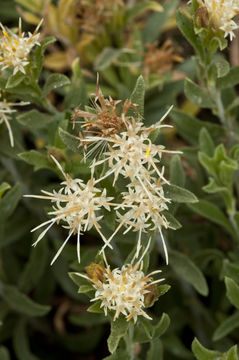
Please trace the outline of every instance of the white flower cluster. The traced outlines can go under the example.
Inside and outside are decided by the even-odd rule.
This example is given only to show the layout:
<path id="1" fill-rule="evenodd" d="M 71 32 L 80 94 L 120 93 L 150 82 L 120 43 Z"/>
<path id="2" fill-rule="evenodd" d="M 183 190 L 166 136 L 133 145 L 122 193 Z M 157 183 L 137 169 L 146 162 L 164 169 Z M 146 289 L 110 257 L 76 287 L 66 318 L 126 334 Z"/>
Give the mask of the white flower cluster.
<path id="1" fill-rule="evenodd" d="M 163 185 L 168 182 L 164 176 L 164 166 L 159 170 L 156 164 L 160 163 L 162 154 L 166 152 L 173 153 L 179 153 L 177 152 L 165 150 L 163 145 L 154 145 L 150 138 L 150 134 L 162 128 L 171 126 L 162 124 L 162 122 L 168 114 L 171 109 L 171 107 L 158 123 L 149 127 L 145 127 L 143 123 L 132 118 L 125 121 L 125 130 L 117 134 L 113 134 L 108 137 L 97 137 L 88 135 L 83 141 L 91 143 L 104 140 L 108 146 L 108 150 L 104 154 L 104 160 L 94 161 L 91 167 L 93 172 L 97 166 L 107 162 L 109 169 L 103 177 L 98 181 L 102 180 L 112 174 L 114 174 L 113 186 L 120 175 L 129 180 L 128 191 L 122 194 L 122 203 L 115 207 L 118 220 L 120 224 L 104 246 L 108 245 L 114 236 L 122 226 L 126 227 L 125 233 L 132 229 L 139 232 L 139 240 L 141 237 L 141 233 L 158 229 L 162 239 L 166 262 L 168 264 L 168 257 L 167 250 L 161 229 L 170 227 L 166 217 L 162 214 L 163 210 L 168 210 L 167 203 L 171 201 L 164 196 Z M 156 175 L 159 179 L 154 179 Z"/>
<path id="2" fill-rule="evenodd" d="M 54 262 L 71 236 L 77 233 L 77 254 L 80 261 L 80 232 L 88 230 L 94 225 L 104 242 L 101 252 L 108 246 L 112 248 L 111 241 L 121 227 L 125 228 L 124 234 L 131 230 L 139 232 L 139 245 L 142 233 L 150 233 L 158 229 L 162 240 L 167 265 L 168 263 L 167 249 L 161 228 L 170 228 L 170 225 L 163 212 L 168 209 L 167 203 L 171 202 L 164 194 L 163 185 L 168 182 L 164 177 L 164 167 L 158 168 L 157 164 L 161 161 L 162 153 L 167 152 L 162 145 L 156 146 L 150 139 L 150 134 L 164 127 L 170 127 L 162 124 L 170 109 L 157 124 L 146 128 L 141 121 L 137 122 L 133 117 L 123 117 L 125 121 L 125 130 L 121 132 L 107 136 L 100 137 L 87 134 L 84 138 L 84 142 L 92 143 L 103 140 L 108 149 L 103 155 L 103 160 L 95 161 L 91 164 L 92 177 L 86 185 L 79 179 L 73 180 L 69 175 L 65 174 L 58 162 L 52 157 L 65 178 L 60 191 L 47 192 L 41 191 L 46 195 L 27 195 L 32 197 L 49 200 L 55 204 L 52 211 L 48 213 L 53 218 L 36 227 L 32 231 L 39 229 L 43 226 L 48 225 L 38 238 L 35 245 L 39 242 L 54 223 L 62 222 L 67 223 L 64 227 L 68 229 L 69 233 L 67 238 L 58 251 L 52 262 Z M 111 203 L 112 197 L 106 197 L 106 189 L 100 190 L 94 185 L 114 173 L 113 187 L 120 176 L 128 179 L 127 191 L 122 193 L 120 203 Z M 103 207 L 108 210 L 113 209 L 116 213 L 116 220 L 120 223 L 108 240 L 100 230 L 99 222 L 103 217 L 100 212 Z M 108 165 L 109 170 L 100 179 L 94 180 L 95 168 L 104 163 Z"/>
<path id="3" fill-rule="evenodd" d="M 30 104 L 28 102 L 24 102 L 14 103 L 8 102 L 4 99 L 5 100 L 0 101 L 0 124 L 5 123 L 6 126 L 8 130 L 9 135 L 10 143 L 13 148 L 14 144 L 14 140 L 12 132 L 10 123 L 11 119 L 11 115 L 17 111 L 11 107 L 16 106 L 22 106 Z"/>
<path id="4" fill-rule="evenodd" d="M 239 12 L 239 0 L 200 0 L 199 2 L 201 6 L 206 6 L 209 16 L 209 21 L 212 25 L 215 30 L 222 30 L 224 33 L 225 38 L 229 35 L 231 41 L 235 35 L 233 31 L 239 27 L 233 19 Z"/>
<path id="5" fill-rule="evenodd" d="M 116 268 L 112 270 L 108 264 L 104 253 L 103 252 L 105 265 L 104 272 L 97 278 L 91 276 L 78 273 L 77 275 L 85 278 L 92 283 L 95 290 L 95 297 L 90 301 L 101 301 L 101 305 L 104 309 L 105 315 L 107 315 L 108 311 L 114 311 L 114 321 L 122 314 L 126 317 L 129 322 L 132 318 L 136 323 L 137 317 L 141 315 L 148 319 L 152 318 L 142 309 L 146 306 L 145 301 L 146 295 L 150 293 L 150 287 L 155 284 L 164 280 L 164 279 L 153 280 L 152 276 L 161 272 L 161 270 L 157 270 L 147 275 L 144 274 L 143 270 L 143 259 L 148 250 L 150 245 L 150 240 L 145 250 L 138 261 L 135 261 L 140 253 L 141 247 L 140 243 L 138 242 L 137 250 L 130 264 L 123 265 L 122 268 Z M 157 297 L 157 293 L 155 297 L 155 301 Z"/>
<path id="6" fill-rule="evenodd" d="M 14 33 L 7 29 L 0 23 L 2 31 L 0 38 L 0 61 L 1 71 L 9 67 L 13 67 L 13 74 L 15 74 L 19 71 L 25 74 L 25 66 L 29 64 L 29 54 L 34 46 L 39 44 L 38 40 L 40 35 L 38 32 L 43 20 L 40 22 L 33 33 L 28 32 L 28 34 L 22 33 L 22 28 L 21 19 L 19 19 L 19 24 L 18 35 L 14 34 Z"/>
<path id="7" fill-rule="evenodd" d="M 59 169 L 62 173 L 65 179 L 61 184 L 63 187 L 58 191 L 53 190 L 53 193 L 42 190 L 45 195 L 24 195 L 27 197 L 31 197 L 48 200 L 54 203 L 53 210 L 47 214 L 54 217 L 31 230 L 35 231 L 43 226 L 48 225 L 46 229 L 40 234 L 33 245 L 35 246 L 44 236 L 54 223 L 58 223 L 61 221 L 67 225 L 62 226 L 69 230 L 69 233 L 67 237 L 52 260 L 51 264 L 53 264 L 72 235 L 77 233 L 77 253 L 79 263 L 80 261 L 80 232 L 89 230 L 94 226 L 97 231 L 105 243 L 107 244 L 107 240 L 106 239 L 100 230 L 99 222 L 103 216 L 96 215 L 102 207 L 103 207 L 110 211 L 110 203 L 111 197 L 106 197 L 106 190 L 101 191 L 101 190 L 95 187 L 96 181 L 93 177 L 85 184 L 81 179 L 72 179 L 69 175 L 65 174 L 61 166 L 55 158 L 51 156 Z M 112 247 L 109 243 L 108 245 L 112 248 Z"/>

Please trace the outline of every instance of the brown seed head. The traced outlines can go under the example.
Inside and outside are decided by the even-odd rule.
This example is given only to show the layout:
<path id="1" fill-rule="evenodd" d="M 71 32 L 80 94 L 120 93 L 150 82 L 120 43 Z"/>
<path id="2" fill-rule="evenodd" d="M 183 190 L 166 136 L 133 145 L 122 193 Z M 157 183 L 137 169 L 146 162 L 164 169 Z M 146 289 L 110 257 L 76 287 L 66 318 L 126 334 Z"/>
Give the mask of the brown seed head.
<path id="1" fill-rule="evenodd" d="M 183 59 L 179 55 L 179 50 L 173 42 L 168 38 L 159 49 L 156 43 L 152 44 L 146 44 L 147 50 L 144 54 L 144 70 L 146 75 L 153 74 L 162 74 L 167 71 L 172 70 L 174 62 L 181 62 Z"/>
<path id="2" fill-rule="evenodd" d="M 76 109 L 72 117 L 74 124 L 78 118 L 82 118 L 84 122 L 78 121 L 84 124 L 81 125 L 82 131 L 79 136 L 81 141 L 80 145 L 86 148 L 89 142 L 84 142 L 84 138 L 88 135 L 100 137 L 109 137 L 119 133 L 125 129 L 125 124 L 131 119 L 127 114 L 130 108 L 133 108 L 137 111 L 136 105 L 135 105 L 127 98 L 123 104 L 120 110 L 118 105 L 121 103 L 121 100 L 113 100 L 110 96 L 109 98 L 105 98 L 99 86 L 99 83 L 97 79 L 97 86 L 95 99 L 93 101 L 94 108 L 92 108 L 92 112 L 84 111 L 80 109 Z"/>
<path id="3" fill-rule="evenodd" d="M 124 6 L 124 2 L 121 0 L 114 0 L 113 2 L 110 0 L 78 0 L 76 4 L 76 10 L 77 22 L 80 26 L 83 31 L 90 33 L 94 33 L 99 30 L 99 27 L 110 22 L 111 17 L 112 18 L 114 11 L 123 6 Z"/>

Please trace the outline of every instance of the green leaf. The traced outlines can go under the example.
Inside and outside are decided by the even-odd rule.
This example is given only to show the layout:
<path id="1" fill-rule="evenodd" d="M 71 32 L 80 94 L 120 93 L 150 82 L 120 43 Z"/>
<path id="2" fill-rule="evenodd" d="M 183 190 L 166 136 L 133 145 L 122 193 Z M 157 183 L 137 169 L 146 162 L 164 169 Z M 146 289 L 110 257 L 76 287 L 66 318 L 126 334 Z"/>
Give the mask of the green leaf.
<path id="1" fill-rule="evenodd" d="M 178 221 L 171 213 L 171 212 L 165 210 L 164 213 L 164 215 L 169 223 L 170 227 L 175 230 L 176 230 L 182 227 L 182 226 Z"/>
<path id="2" fill-rule="evenodd" d="M 19 157 L 23 160 L 29 164 L 34 166 L 34 171 L 36 171 L 40 169 L 50 169 L 55 170 L 55 166 L 54 164 L 47 155 L 47 154 L 42 153 L 39 151 L 33 150 L 29 150 L 31 151 L 24 152 L 19 154 Z"/>
<path id="3" fill-rule="evenodd" d="M 0 185 L 0 198 L 2 197 L 7 190 L 11 188 L 11 187 L 8 183 L 4 182 Z"/>
<path id="4" fill-rule="evenodd" d="M 239 309 L 239 285 L 237 285 L 235 281 L 228 277 L 225 277 L 226 293 L 227 296 L 231 303 L 238 309 Z"/>
<path id="5" fill-rule="evenodd" d="M 23 292 L 27 293 L 31 291 L 38 283 L 43 274 L 44 271 L 47 263 L 48 257 L 48 253 L 47 249 L 46 242 L 42 241 L 36 247 L 32 247 L 31 254 L 30 252 L 30 257 L 24 268 L 24 269 L 21 274 L 18 285 L 19 289 Z"/>
<path id="6" fill-rule="evenodd" d="M 199 138 L 199 145 L 201 152 L 205 153 L 207 156 L 212 157 L 214 153 L 214 149 L 215 149 L 214 143 L 210 135 L 210 134 L 206 128 L 202 128 L 200 131 Z"/>
<path id="7" fill-rule="evenodd" d="M 26 79 L 26 74 L 21 73 L 23 72 L 18 71 L 15 75 L 11 75 L 8 79 L 8 80 L 6 84 L 6 89 L 11 89 L 15 87 L 20 84 L 23 80 L 25 77 Z"/>
<path id="8" fill-rule="evenodd" d="M 239 312 L 237 311 L 236 313 L 230 316 L 220 323 L 220 324 L 215 331 L 213 335 L 213 340 L 216 341 L 217 341 L 223 338 L 229 334 L 235 329 L 239 327 Z"/>
<path id="9" fill-rule="evenodd" d="M 43 95 L 45 96 L 51 91 L 58 88 L 68 85 L 70 85 L 70 81 L 68 77 L 62 74 L 51 74 L 47 79 L 43 89 Z"/>
<path id="10" fill-rule="evenodd" d="M 220 78 L 224 77 L 229 73 L 230 69 L 230 64 L 225 59 L 221 57 L 217 57 L 215 61 L 214 60 L 214 65 L 215 65 L 217 70 L 217 74 L 218 78 Z"/>
<path id="11" fill-rule="evenodd" d="M 38 12 L 42 10 L 41 3 L 37 2 L 36 2 L 33 0 L 16 0 L 16 2 L 22 6 L 26 7 L 26 9 L 31 10 L 34 14 L 34 12 Z"/>
<path id="12" fill-rule="evenodd" d="M 94 291 L 94 288 L 90 285 L 81 285 L 78 290 L 78 293 L 87 293 L 91 291 Z"/>
<path id="13" fill-rule="evenodd" d="M 236 67 L 232 67 L 228 73 L 227 74 L 227 75 L 222 77 L 217 80 L 217 87 L 220 89 L 228 88 L 229 87 L 233 87 L 239 83 L 239 66 L 234 66 Z"/>
<path id="14" fill-rule="evenodd" d="M 35 80 L 37 80 L 39 76 L 43 66 L 44 58 L 44 53 L 48 45 L 49 45 L 55 42 L 57 40 L 53 37 L 46 37 L 40 41 L 40 46 L 37 46 L 33 51 L 31 54 L 31 66 Z M 28 0 L 26 1 L 30 2 Z"/>
<path id="15" fill-rule="evenodd" d="M 79 274 L 74 272 L 69 272 L 68 274 L 72 281 L 79 287 L 81 287 L 83 285 L 87 285 L 87 286 L 89 285 L 89 281 L 85 278 L 80 276 L 81 275 L 77 275 Z"/>
<path id="16" fill-rule="evenodd" d="M 179 155 L 174 155 L 171 160 L 170 163 L 170 183 L 176 185 L 180 187 L 184 187 L 185 183 L 185 175 L 181 162 Z"/>
<path id="17" fill-rule="evenodd" d="M 190 79 L 186 79 L 184 84 L 184 88 L 185 94 L 190 101 L 195 104 L 202 108 L 212 108 L 214 107 L 214 103 L 213 102 L 210 98 L 210 96 L 205 90 L 201 88 L 191 80 Z"/>
<path id="18" fill-rule="evenodd" d="M 142 327 L 144 330 L 146 334 L 149 339 L 152 339 L 154 331 L 154 327 L 153 326 L 149 320 L 144 318 L 145 317 L 139 317 L 139 319 L 138 320 L 140 325 L 142 325 Z"/>
<path id="19" fill-rule="evenodd" d="M 19 184 L 17 184 L 9 190 L 0 200 L 0 211 L 2 220 L 6 219 L 12 215 L 14 211 L 17 206 L 20 199 L 21 199 L 22 193 L 21 185 Z"/>
<path id="20" fill-rule="evenodd" d="M 224 134 L 224 131 L 221 126 L 204 121 L 199 120 L 191 115 L 187 114 L 182 111 L 177 109 L 173 109 L 170 114 L 170 116 L 172 119 L 180 135 L 187 141 L 191 144 L 198 145 L 198 140 L 199 134 L 201 129 L 205 127 L 209 132 L 212 136 L 216 140 Z"/>
<path id="21" fill-rule="evenodd" d="M 54 122 L 54 117 L 49 115 L 45 113 L 42 113 L 34 109 L 27 112 L 22 113 L 18 116 L 17 117 L 17 121 L 24 126 L 30 129 L 39 129 L 46 128 L 53 120 Z"/>
<path id="22" fill-rule="evenodd" d="M 76 136 L 72 135 L 64 130 L 60 128 L 59 129 L 59 134 L 62 140 L 65 145 L 65 146 L 74 152 L 78 152 L 79 154 L 79 149 L 80 141 Z"/>
<path id="23" fill-rule="evenodd" d="M 26 324 L 24 320 L 20 320 L 17 324 L 14 330 L 13 341 L 14 349 L 18 360 L 39 360 L 36 356 L 32 354 L 30 350 L 28 336 L 26 326 Z"/>
<path id="24" fill-rule="evenodd" d="M 235 264 L 228 261 L 228 259 L 224 259 L 223 261 L 223 265 L 220 277 L 223 278 L 226 276 L 232 279 L 237 282 L 239 281 L 239 264 Z"/>
<path id="25" fill-rule="evenodd" d="M 95 69 L 96 71 L 100 71 L 105 69 L 108 67 L 122 54 L 123 50 L 124 49 L 118 49 L 110 47 L 105 47 L 101 53 L 97 56 L 95 63 Z"/>
<path id="26" fill-rule="evenodd" d="M 220 352 L 209 350 L 202 346 L 196 338 L 193 341 L 192 346 L 192 350 L 197 360 L 214 360 L 221 359 L 218 357 L 222 354 L 218 353 Z"/>
<path id="27" fill-rule="evenodd" d="M 126 352 L 128 351 L 121 349 L 123 348 L 120 348 L 114 352 L 115 353 L 103 359 L 104 360 L 130 360 L 130 355 Z"/>
<path id="28" fill-rule="evenodd" d="M 103 307 L 101 307 L 102 302 L 101 301 L 97 301 L 93 303 L 94 304 L 90 306 L 87 310 L 88 312 L 93 313 L 103 313 L 104 311 L 103 312 Z"/>
<path id="29" fill-rule="evenodd" d="M 160 12 L 163 11 L 163 7 L 156 1 L 152 1 L 148 0 L 150 1 L 142 1 L 133 6 L 132 6 L 127 10 L 126 11 L 126 22 L 127 22 L 137 16 L 149 10 L 156 11 Z"/>
<path id="30" fill-rule="evenodd" d="M 181 278 L 186 281 L 190 283 L 201 295 L 206 296 L 208 295 L 208 288 L 207 283 L 203 274 L 199 268 L 185 255 L 176 251 L 170 251 L 169 255 L 171 267 L 173 268 L 178 278 Z"/>
<path id="31" fill-rule="evenodd" d="M 156 338 L 150 342 L 150 347 L 147 353 L 146 360 L 159 360 L 162 356 L 163 352 L 162 348 L 163 350 L 162 344 L 160 340 Z"/>
<path id="32" fill-rule="evenodd" d="M 125 317 L 124 316 L 120 316 L 119 318 L 114 321 L 111 321 L 111 330 L 110 335 L 107 341 L 109 351 L 113 354 L 117 348 L 118 345 L 121 338 L 126 335 L 129 326 L 129 322 L 127 322 Z"/>
<path id="33" fill-rule="evenodd" d="M 156 41 L 159 37 L 160 33 L 161 33 L 164 26 L 167 22 L 173 15 L 175 10 L 179 3 L 179 1 L 177 0 L 171 0 L 163 3 L 163 12 L 159 12 L 153 13 L 150 17 L 149 15 L 148 21 L 146 18 L 146 24 L 142 31 L 142 35 L 143 41 L 144 43 Z"/>
<path id="34" fill-rule="evenodd" d="M 163 296 L 165 294 L 170 290 L 171 286 L 166 284 L 158 286 L 158 297 Z"/>
<path id="35" fill-rule="evenodd" d="M 237 345 L 234 346 L 228 351 L 226 355 L 227 355 L 227 356 L 226 360 L 238 360 L 238 358 Z"/>
<path id="36" fill-rule="evenodd" d="M 3 360 L 11 360 L 10 357 L 10 355 L 8 349 L 4 346 L 0 346 L 0 359 Z"/>
<path id="37" fill-rule="evenodd" d="M 19 291 L 15 286 L 9 285 L 3 285 L 2 294 L 3 299 L 4 299 L 11 308 L 17 312 L 30 316 L 43 316 L 47 314 L 50 310 L 50 306 L 42 305 L 35 302 L 28 297 L 24 294 Z"/>
<path id="38" fill-rule="evenodd" d="M 193 47 L 200 56 L 202 59 L 204 56 L 204 50 L 202 44 L 201 44 L 199 36 L 195 34 L 193 22 L 183 11 L 179 10 L 176 15 L 176 18 L 177 24 L 180 30 L 185 37 Z"/>
<path id="39" fill-rule="evenodd" d="M 210 177 L 209 179 L 209 183 L 205 186 L 204 185 L 203 189 L 205 192 L 213 194 L 214 193 L 218 193 L 218 192 L 222 194 L 223 193 L 228 194 L 228 189 L 226 187 L 222 186 L 218 186 L 214 179 Z"/>
<path id="40" fill-rule="evenodd" d="M 167 185 L 169 184 L 165 184 L 163 188 L 164 190 L 165 197 L 170 199 L 175 202 L 182 203 L 194 203 L 198 202 L 198 200 L 196 196 L 191 192 L 190 191 L 173 184 Z"/>
<path id="41" fill-rule="evenodd" d="M 81 312 L 78 314 L 73 314 L 69 316 L 69 319 L 71 323 L 77 326 L 84 326 L 86 327 L 98 325 L 107 323 L 110 321 L 109 320 L 104 314 L 85 312 Z"/>
<path id="42" fill-rule="evenodd" d="M 140 115 L 142 118 L 144 115 L 144 106 L 145 88 L 145 84 L 144 79 L 142 75 L 141 74 L 137 80 L 135 87 L 131 95 L 131 99 L 132 103 L 137 105 L 137 111 L 131 108 L 130 110 L 129 108 L 128 114 L 136 118 Z"/>
<path id="43" fill-rule="evenodd" d="M 87 96 L 86 85 L 83 79 L 81 78 L 74 78 L 76 77 L 75 73 L 73 78 L 71 86 L 64 99 L 64 109 L 68 109 L 75 108 L 80 106 L 83 107 L 87 102 Z"/>
<path id="44" fill-rule="evenodd" d="M 163 313 L 160 320 L 156 326 L 155 324 L 153 337 L 154 339 L 159 338 L 165 333 L 168 328 L 170 324 L 170 320 L 169 316 L 165 313 Z"/>
<path id="45" fill-rule="evenodd" d="M 229 221 L 223 213 L 217 206 L 210 202 L 205 200 L 199 199 L 198 203 L 192 204 L 188 204 L 187 206 L 192 210 L 203 217 L 207 218 L 208 219 L 213 222 L 222 226 L 229 232 L 233 235 L 234 235 L 234 231 Z"/>

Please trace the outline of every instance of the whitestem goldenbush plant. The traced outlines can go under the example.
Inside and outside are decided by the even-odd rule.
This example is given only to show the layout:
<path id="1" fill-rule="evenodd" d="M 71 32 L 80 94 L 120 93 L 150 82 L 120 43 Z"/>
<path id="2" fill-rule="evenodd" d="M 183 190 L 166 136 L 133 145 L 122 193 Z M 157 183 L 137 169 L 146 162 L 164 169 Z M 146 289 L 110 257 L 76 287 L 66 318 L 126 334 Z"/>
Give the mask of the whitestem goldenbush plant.
<path id="1" fill-rule="evenodd" d="M 18 31 L 9 30 L 2 14 L 3 33 L 0 40 L 2 70 L 0 80 L 2 112 L 0 107 L 0 154 L 1 168 L 0 205 L 1 212 L 0 229 L 0 322 L 0 358 L 8 359 L 13 352 L 19 360 L 35 357 L 57 359 L 83 353 L 96 358 L 137 360 L 168 359 L 237 359 L 239 291 L 238 234 L 239 223 L 238 206 L 238 96 L 234 88 L 239 82 L 239 67 L 232 68 L 220 51 L 226 48 L 230 39 L 234 37 L 237 1 L 192 1 L 187 15 L 180 10 L 177 14 L 178 27 L 195 50 L 196 56 L 191 60 L 187 60 L 187 53 L 162 44 L 168 36 L 165 24 L 172 24 L 170 17 L 177 5 L 177 0 L 164 1 L 163 11 L 142 17 L 132 28 L 132 18 L 148 9 L 162 10 L 157 2 L 119 1 L 113 12 L 109 11 L 105 23 L 87 29 L 74 19 L 75 0 L 54 2 L 49 1 L 43 10 L 37 0 L 27 1 L 21 0 L 22 14 L 37 26 L 45 10 L 49 13 L 43 24 L 43 32 L 51 35 L 53 26 L 64 51 L 65 70 L 77 54 L 84 54 L 82 71 L 76 58 L 72 65 L 72 77 L 43 70 L 46 47 L 53 55 L 56 49 L 53 38 L 40 39 L 39 26 L 33 34 L 23 35 L 20 24 Z M 161 68 L 155 64 L 149 69 L 144 61 L 148 49 L 154 49 L 158 59 L 171 58 Z M 111 328 L 107 343 L 111 356 L 99 345 L 106 336 L 102 324 L 109 321 Z M 93 68 L 100 73 L 102 92 L 97 81 L 96 96 L 92 101 L 87 91 L 95 90 Z M 93 2 L 81 2 L 90 6 L 79 10 L 83 20 L 85 11 L 96 13 L 104 2 L 98 1 L 96 10 Z M 163 232 L 168 247 L 169 267 L 162 258 Z M 161 270 L 172 291 L 162 297 L 170 288 L 167 284 L 158 286 Z M 186 73 L 185 93 L 187 100 L 182 100 L 182 79 Z M 87 301 L 84 293 L 92 303 L 86 313 Z M 177 154 L 180 146 L 182 151 L 182 162 Z M 47 206 L 46 211 L 51 219 L 46 219 L 43 206 Z M 163 245 L 166 262 L 168 249 Z M 127 49 L 123 40 L 127 31 Z M 34 199 L 22 197 L 22 192 Z M 43 188 L 43 195 L 28 195 L 37 194 Z M 146 75 L 146 83 L 139 72 Z M 159 49 L 155 44 L 160 37 Z M 176 218 L 183 224 L 182 230 Z M 45 225 L 45 231 L 37 233 Z M 16 25 L 19 17 L 15 14 Z"/>

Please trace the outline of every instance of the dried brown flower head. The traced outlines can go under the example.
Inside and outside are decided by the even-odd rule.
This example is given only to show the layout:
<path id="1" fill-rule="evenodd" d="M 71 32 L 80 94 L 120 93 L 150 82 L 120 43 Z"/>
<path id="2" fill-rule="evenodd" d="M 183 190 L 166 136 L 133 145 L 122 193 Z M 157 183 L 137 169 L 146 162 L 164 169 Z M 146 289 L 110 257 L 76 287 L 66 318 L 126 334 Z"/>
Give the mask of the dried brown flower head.
<path id="1" fill-rule="evenodd" d="M 124 2 L 121 0 L 113 0 L 115 1 L 107 0 L 78 0 L 76 5 L 76 9 L 77 21 L 80 25 L 81 29 L 88 32 L 94 32 L 99 30 L 99 25 L 109 23 L 115 10 L 116 10 L 120 7 L 124 6 Z"/>
<path id="2" fill-rule="evenodd" d="M 86 149 L 89 142 L 84 141 L 85 137 L 90 134 L 91 135 L 104 138 L 105 137 L 109 137 L 119 133 L 125 129 L 125 125 L 129 120 L 131 116 L 127 114 L 130 108 L 137 110 L 136 106 L 128 99 L 125 100 L 120 110 L 118 106 L 121 102 L 121 100 L 113 100 L 110 96 L 109 98 L 105 98 L 99 86 L 99 80 L 97 80 L 96 96 L 93 101 L 93 105 L 92 112 L 79 109 L 76 109 L 72 117 L 74 122 L 78 122 L 81 123 L 82 132 L 80 133 L 79 137 L 81 141 L 81 145 Z M 77 121 L 76 118 L 82 118 L 84 121 Z"/>
<path id="3" fill-rule="evenodd" d="M 156 43 L 150 44 L 146 44 L 147 50 L 144 54 L 144 70 L 146 75 L 153 74 L 162 74 L 167 71 L 172 70 L 174 62 L 181 62 L 183 59 L 179 55 L 179 50 L 176 46 L 172 41 L 173 40 L 167 39 L 159 49 Z"/>

